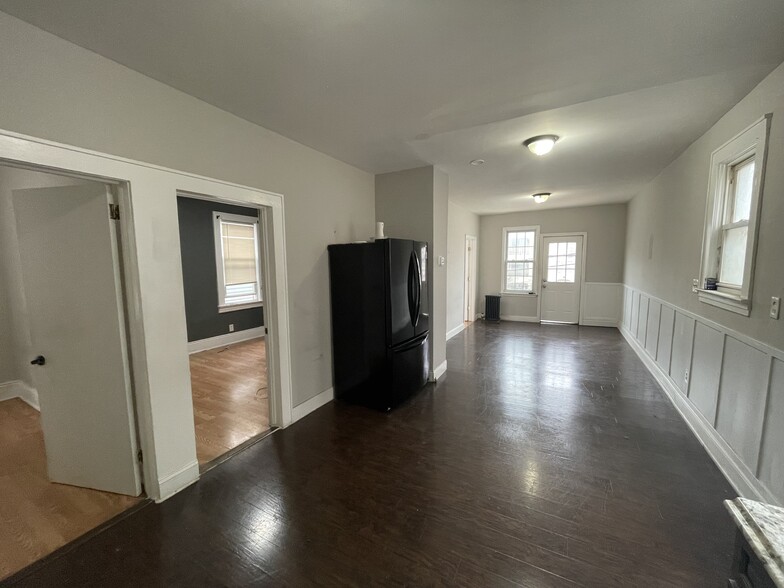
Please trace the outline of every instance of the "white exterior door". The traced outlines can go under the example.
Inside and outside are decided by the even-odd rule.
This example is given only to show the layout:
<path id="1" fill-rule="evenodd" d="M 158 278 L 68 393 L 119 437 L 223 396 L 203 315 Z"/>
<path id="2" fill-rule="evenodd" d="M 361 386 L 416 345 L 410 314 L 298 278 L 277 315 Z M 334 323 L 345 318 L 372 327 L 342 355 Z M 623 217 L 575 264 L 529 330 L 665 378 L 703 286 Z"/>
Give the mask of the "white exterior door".
<path id="1" fill-rule="evenodd" d="M 582 272 L 583 236 L 561 236 L 543 237 L 543 254 L 541 320 L 575 324 L 579 322 L 579 316 Z"/>
<path id="2" fill-rule="evenodd" d="M 77 186 L 14 191 L 13 202 L 17 225 L 23 283 L 27 305 L 33 354 L 29 359 L 43 358 L 32 368 L 34 384 L 38 390 L 49 477 L 51 481 L 130 495 L 140 495 L 141 487 L 126 338 L 115 221 L 109 219 L 109 188 L 95 183 Z"/>

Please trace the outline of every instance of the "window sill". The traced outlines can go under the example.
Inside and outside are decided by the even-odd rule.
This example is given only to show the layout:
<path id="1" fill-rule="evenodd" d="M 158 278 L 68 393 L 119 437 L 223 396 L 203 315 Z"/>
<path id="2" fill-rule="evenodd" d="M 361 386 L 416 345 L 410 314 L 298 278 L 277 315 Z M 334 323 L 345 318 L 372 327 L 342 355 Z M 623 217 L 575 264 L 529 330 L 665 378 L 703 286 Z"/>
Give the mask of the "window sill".
<path id="1" fill-rule="evenodd" d="M 230 312 L 263 307 L 263 302 L 254 302 L 252 303 L 239 304 L 231 305 L 223 305 L 218 307 L 218 313 L 226 313 Z"/>
<path id="2" fill-rule="evenodd" d="M 534 292 L 501 292 L 499 295 L 503 297 L 536 297 L 539 295 Z"/>
<path id="3" fill-rule="evenodd" d="M 715 306 L 745 316 L 750 316 L 750 301 L 745 300 L 738 296 L 714 290 L 697 289 L 698 297 L 701 302 Z"/>

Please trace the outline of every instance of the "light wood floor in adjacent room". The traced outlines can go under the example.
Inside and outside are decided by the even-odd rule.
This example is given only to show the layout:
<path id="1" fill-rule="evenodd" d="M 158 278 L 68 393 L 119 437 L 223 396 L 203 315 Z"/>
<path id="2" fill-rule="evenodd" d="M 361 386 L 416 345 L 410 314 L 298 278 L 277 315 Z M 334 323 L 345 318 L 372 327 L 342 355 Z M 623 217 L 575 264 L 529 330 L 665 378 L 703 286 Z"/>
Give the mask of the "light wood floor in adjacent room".
<path id="1" fill-rule="evenodd" d="M 265 338 L 260 338 L 190 355 L 190 364 L 196 434 L 197 456 L 200 465 L 204 465 L 251 438 L 269 430 L 268 392 Z"/>
<path id="2" fill-rule="evenodd" d="M 48 482 L 46 470 L 46 457 L 39 413 L 19 398 L 0 402 L 0 579 L 23 568 L 103 523 L 137 503 L 139 499 L 110 493 Z"/>

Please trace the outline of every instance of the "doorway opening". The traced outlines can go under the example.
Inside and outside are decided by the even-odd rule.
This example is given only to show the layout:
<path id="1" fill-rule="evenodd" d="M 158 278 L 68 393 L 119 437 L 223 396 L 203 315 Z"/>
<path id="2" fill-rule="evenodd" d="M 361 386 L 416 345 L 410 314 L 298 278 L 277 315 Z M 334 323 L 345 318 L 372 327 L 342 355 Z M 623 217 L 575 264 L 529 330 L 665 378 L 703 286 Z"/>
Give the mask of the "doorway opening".
<path id="1" fill-rule="evenodd" d="M 584 252 L 587 234 L 583 233 L 542 234 L 542 251 L 543 265 L 541 307 L 541 322 L 556 324 L 580 324 L 581 299 L 585 272 L 585 256 Z"/>
<path id="2" fill-rule="evenodd" d="M 200 469 L 205 470 L 270 432 L 270 402 L 265 318 L 266 286 L 265 241 L 267 236 L 263 221 L 264 208 L 245 206 L 179 192 L 177 202 L 182 270 L 197 457 Z"/>
<path id="3" fill-rule="evenodd" d="M 476 301 L 476 270 L 477 266 L 476 249 L 477 240 L 475 236 L 466 235 L 465 240 L 464 273 L 464 323 L 469 323 L 474 321 L 476 317 L 476 311 L 475 307 Z"/>
<path id="4" fill-rule="evenodd" d="M 0 536 L 0 579 L 9 576 L 141 502 L 142 489 L 131 368 L 128 346 L 122 262 L 122 236 L 117 222 L 111 218 L 121 184 L 0 163 L 0 440 L 0 516 L 4 529 Z"/>

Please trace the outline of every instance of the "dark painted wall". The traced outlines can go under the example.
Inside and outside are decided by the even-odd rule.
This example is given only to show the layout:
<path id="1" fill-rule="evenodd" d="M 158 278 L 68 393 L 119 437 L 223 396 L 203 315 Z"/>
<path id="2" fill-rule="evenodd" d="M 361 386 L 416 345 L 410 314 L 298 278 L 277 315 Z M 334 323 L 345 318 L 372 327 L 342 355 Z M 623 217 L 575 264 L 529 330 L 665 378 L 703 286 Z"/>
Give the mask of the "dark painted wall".
<path id="1" fill-rule="evenodd" d="M 261 326 L 263 325 L 263 308 L 256 308 L 219 313 L 218 306 L 217 280 L 212 212 L 216 211 L 249 216 L 257 216 L 259 212 L 255 209 L 229 205 L 183 197 L 177 198 L 185 300 L 188 341 L 194 341 L 229 333 L 229 323 L 234 323 L 235 332 Z"/>

